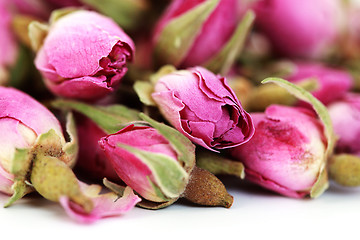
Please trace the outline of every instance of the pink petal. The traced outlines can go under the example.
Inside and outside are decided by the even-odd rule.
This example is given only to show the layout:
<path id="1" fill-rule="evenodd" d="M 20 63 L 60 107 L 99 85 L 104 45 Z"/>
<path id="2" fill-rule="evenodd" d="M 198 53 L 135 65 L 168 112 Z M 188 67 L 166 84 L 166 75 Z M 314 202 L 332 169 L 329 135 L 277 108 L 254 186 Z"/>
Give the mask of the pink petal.
<path id="1" fill-rule="evenodd" d="M 80 99 L 84 100 L 88 100 L 95 99 L 102 97 L 114 91 L 114 88 L 108 86 L 105 76 L 93 77 L 89 76 L 85 76 L 80 78 L 70 79 L 58 84 L 59 83 L 53 83 L 45 78 L 45 83 L 50 90 L 55 94 L 63 97 Z"/>
<path id="2" fill-rule="evenodd" d="M 70 201 L 68 197 L 60 197 L 60 203 L 65 210 L 68 215 L 75 220 L 82 223 L 90 223 L 94 222 L 99 219 L 107 217 L 115 216 L 123 214 L 131 210 L 141 200 L 138 196 L 134 194 L 131 188 L 127 187 L 124 192 L 124 196 L 118 199 L 117 194 L 110 193 L 104 194 L 97 197 L 91 198 L 94 204 L 94 208 L 91 213 L 87 214 L 83 211 L 81 207 L 73 202 Z"/>
<path id="3" fill-rule="evenodd" d="M 25 125 L 32 128 L 37 135 L 48 132 L 50 129 L 54 129 L 58 134 L 60 136 L 62 136 L 62 130 L 59 122 L 53 114 L 46 108 L 44 106 L 28 95 L 18 90 L 12 88 L 0 87 L 0 118 L 5 117 L 13 118 L 18 120 Z M 31 111 L 27 110 L 31 108 Z"/>

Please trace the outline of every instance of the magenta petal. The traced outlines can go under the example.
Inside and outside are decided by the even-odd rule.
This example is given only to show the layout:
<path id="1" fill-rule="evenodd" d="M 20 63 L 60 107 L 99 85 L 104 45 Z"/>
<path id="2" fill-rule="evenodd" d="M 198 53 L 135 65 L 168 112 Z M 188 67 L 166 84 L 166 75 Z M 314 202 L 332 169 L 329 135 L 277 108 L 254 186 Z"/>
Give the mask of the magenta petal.
<path id="1" fill-rule="evenodd" d="M 201 66 L 185 70 L 177 71 L 161 77 L 155 86 L 155 90 L 152 97 L 157 104 L 161 113 L 177 130 L 181 132 L 192 141 L 208 149 L 215 151 L 222 149 L 238 146 L 248 141 L 254 135 L 254 129 L 251 117 L 248 113 L 244 111 L 239 101 L 232 90 L 227 84 L 225 79 L 215 75 Z"/>
<path id="2" fill-rule="evenodd" d="M 84 77 L 67 80 L 59 84 L 54 84 L 49 81 L 44 81 L 50 90 L 57 95 L 69 98 L 75 98 L 79 99 L 88 100 L 95 99 L 104 96 L 109 93 L 114 91 L 114 88 L 108 87 L 105 76 L 95 77 L 86 76 Z"/>
<path id="3" fill-rule="evenodd" d="M 68 215 L 75 220 L 82 223 L 90 223 L 94 222 L 99 219 L 107 217 L 120 215 L 125 213 L 131 210 L 141 200 L 138 196 L 134 194 L 131 188 L 127 187 L 124 192 L 124 196 L 118 199 L 117 195 L 111 193 L 100 195 L 97 197 L 92 198 L 94 208 L 90 214 L 85 214 L 80 206 L 70 201 L 68 197 L 60 197 L 60 203 L 65 210 Z"/>

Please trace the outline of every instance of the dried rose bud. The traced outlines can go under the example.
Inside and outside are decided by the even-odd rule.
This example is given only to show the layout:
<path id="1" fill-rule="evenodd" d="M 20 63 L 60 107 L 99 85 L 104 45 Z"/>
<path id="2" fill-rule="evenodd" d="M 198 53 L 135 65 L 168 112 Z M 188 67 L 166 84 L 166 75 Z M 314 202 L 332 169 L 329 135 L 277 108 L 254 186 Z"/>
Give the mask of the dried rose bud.
<path id="1" fill-rule="evenodd" d="M 99 143 L 112 163 L 115 170 L 122 180 L 146 200 L 141 207 L 156 209 L 168 206 L 174 202 L 180 197 L 184 197 L 195 203 L 211 206 L 219 206 L 230 207 L 233 201 L 223 185 L 218 179 L 207 171 L 195 169 L 195 146 L 185 137 L 173 128 L 157 122 L 143 115 L 144 119 L 149 122 L 152 126 L 146 125 L 130 125 L 116 133 L 107 136 L 101 139 Z"/>
<path id="2" fill-rule="evenodd" d="M 248 32 L 252 25 L 255 15 L 251 12 L 244 13 L 247 7 L 242 5 L 236 0 L 176 0 L 171 3 L 158 22 L 155 28 L 154 35 L 154 56 L 159 65 L 170 64 L 181 67 L 191 67 L 201 65 L 205 66 L 215 72 L 220 72 L 224 74 L 228 71 L 237 54 L 242 48 Z"/>
<path id="3" fill-rule="evenodd" d="M 338 137 L 338 140 L 336 146 L 336 151 L 340 153 L 344 153 L 353 154 L 360 156 L 360 146 L 358 142 L 360 135 L 360 95 L 357 93 L 348 93 L 344 98 L 338 101 L 333 103 L 328 106 L 328 110 L 332 120 L 335 132 Z"/>
<path id="4" fill-rule="evenodd" d="M 333 68 L 325 66 L 319 63 L 303 62 L 294 62 L 293 66 L 292 71 L 289 76 L 283 77 L 287 80 L 294 83 L 299 84 L 303 81 L 307 80 L 311 78 L 315 79 L 317 83 L 317 89 L 310 92 L 325 105 L 326 105 L 336 100 L 341 98 L 346 92 L 350 90 L 353 84 L 353 79 L 351 75 L 345 71 L 340 69 Z"/>
<path id="5" fill-rule="evenodd" d="M 132 60 L 134 53 L 134 45 L 132 41 L 118 25 L 111 19 L 91 11 L 80 10 L 66 14 L 62 12 L 54 12 L 47 31 L 46 26 L 35 22 L 30 25 L 30 34 L 34 47 L 39 47 L 35 61 L 36 68 L 40 71 L 49 90 L 55 94 L 62 97 L 86 100 L 95 100 L 101 98 L 114 91 L 127 71 L 127 63 Z M 44 40 L 42 34 L 47 34 Z"/>
<path id="6" fill-rule="evenodd" d="M 155 85 L 152 97 L 158 106 L 163 115 L 176 129 L 182 133 L 192 141 L 208 149 L 215 151 L 222 149 L 238 146 L 248 141 L 252 136 L 254 132 L 253 124 L 250 116 L 242 107 L 235 94 L 227 84 L 225 78 L 216 75 L 201 67 L 197 67 L 186 70 L 178 71 L 162 76 Z"/>
<path id="7" fill-rule="evenodd" d="M 276 52 L 284 56 L 297 57 L 318 58 L 323 56 L 335 42 L 336 38 L 339 33 L 342 15 L 341 14 L 341 1 L 335 0 L 319 0 L 315 1 L 309 0 L 295 0 L 291 1 L 283 0 L 261 0 L 256 2 L 253 8 L 257 16 L 255 23 L 258 27 L 270 40 Z"/>
<path id="8" fill-rule="evenodd" d="M 21 168 L 26 166 L 16 166 L 17 162 L 24 161 L 22 164 L 26 165 L 31 160 L 31 156 L 23 153 L 35 151 L 34 148 L 41 148 L 46 151 L 51 155 L 58 155 L 63 154 L 62 158 L 67 165 L 73 165 L 76 157 L 76 147 L 75 152 L 66 154 L 62 153 L 63 149 L 56 149 L 55 146 L 38 146 L 40 137 L 51 131 L 60 146 L 61 144 L 64 148 L 67 144 L 63 135 L 60 124 L 53 114 L 38 102 L 29 96 L 15 89 L 11 88 L 0 87 L 0 128 L 2 133 L 0 137 L 0 164 L 1 172 L 5 173 L 4 177 L 8 180 L 6 185 L 1 184 L 3 191 L 8 194 L 14 194 L 17 190 L 13 185 L 19 178 L 16 173 L 16 168 Z M 30 191 L 29 187 L 25 187 L 24 191 Z"/>
<path id="9" fill-rule="evenodd" d="M 327 162 L 333 151 L 335 144 L 335 136 L 329 114 L 325 106 L 318 100 L 308 92 L 302 88 L 280 78 L 267 78 L 261 83 L 274 83 L 284 88 L 299 99 L 311 104 L 319 119 L 314 114 L 314 112 L 304 108 L 299 108 L 276 105 L 272 105 L 266 109 L 265 113 L 256 113 L 252 114 L 256 130 L 253 138 L 247 143 L 243 145 L 229 150 L 234 159 L 241 161 L 245 167 L 246 178 L 264 187 L 289 197 L 300 198 L 308 195 L 313 198 L 320 196 L 328 188 L 328 176 L 326 168 Z"/>
<path id="10" fill-rule="evenodd" d="M 324 160 L 325 146 L 323 131 L 321 123 L 317 120 L 316 116 L 306 109 L 282 106 L 278 105 L 272 105 L 266 109 L 265 113 L 255 113 L 251 114 L 255 125 L 256 130 L 253 138 L 247 143 L 236 148 L 230 149 L 231 155 L 245 165 L 246 178 L 264 187 L 290 197 L 303 197 L 310 193 L 311 189 L 317 180 Z"/>
<path id="11" fill-rule="evenodd" d="M 183 168 L 177 159 L 177 155 L 175 151 L 167 140 L 153 128 L 145 126 L 141 127 L 131 125 L 116 133 L 102 138 L 99 145 L 104 149 L 105 153 L 111 161 L 115 170 L 123 181 L 129 186 L 146 199 L 155 202 L 164 202 L 177 197 L 183 192 L 189 177 L 189 175 Z M 166 166 L 167 171 L 157 171 L 160 166 Z M 189 152 L 194 151 L 189 148 Z"/>

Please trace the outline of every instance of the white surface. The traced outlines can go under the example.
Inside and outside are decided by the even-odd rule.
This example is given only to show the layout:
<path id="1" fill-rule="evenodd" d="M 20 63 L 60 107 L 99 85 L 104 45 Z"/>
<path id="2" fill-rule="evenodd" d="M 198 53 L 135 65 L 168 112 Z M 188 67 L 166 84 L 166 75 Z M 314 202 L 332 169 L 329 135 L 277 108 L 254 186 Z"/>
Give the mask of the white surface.
<path id="1" fill-rule="evenodd" d="M 229 191 L 234 197 L 234 204 L 230 209 L 201 207 L 190 205 L 186 201 L 181 201 L 165 209 L 154 211 L 137 208 L 122 216 L 104 219 L 90 225 L 79 224 L 68 218 L 60 206 L 34 195 L 21 200 L 9 208 L 0 208 L 0 223 L 2 236 L 17 235 L 16 239 L 73 239 L 77 237 L 83 239 L 126 239 L 130 237 L 134 239 L 155 239 L 150 236 L 161 236 L 156 239 L 194 239 L 194 234 L 199 239 L 247 239 L 310 239 L 332 237 L 329 239 L 359 239 L 360 199 L 360 188 L 351 189 L 339 187 L 333 184 L 327 192 L 316 200 L 304 199 L 300 200 L 283 197 L 241 182 L 236 179 L 229 178 L 224 181 Z M 0 204 L 4 204 L 7 199 L 5 195 L 0 195 Z"/>

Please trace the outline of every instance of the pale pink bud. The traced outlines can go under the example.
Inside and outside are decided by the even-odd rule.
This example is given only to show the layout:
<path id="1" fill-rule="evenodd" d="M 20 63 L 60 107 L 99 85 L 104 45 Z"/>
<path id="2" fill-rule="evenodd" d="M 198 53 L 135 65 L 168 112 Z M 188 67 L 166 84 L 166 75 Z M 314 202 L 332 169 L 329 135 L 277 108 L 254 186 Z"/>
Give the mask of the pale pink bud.
<path id="1" fill-rule="evenodd" d="M 329 105 L 328 108 L 329 113 L 334 126 L 334 130 L 338 138 L 336 149 L 337 152 L 355 154 L 360 156 L 360 147 L 359 142 L 360 134 L 360 95 L 356 93 L 349 93 L 342 99 Z"/>
<path id="2" fill-rule="evenodd" d="M 15 89 L 11 88 L 0 87 L 0 170 L 0 191 L 9 194 L 13 193 L 11 186 L 15 177 L 10 172 L 16 148 L 17 149 L 31 148 L 35 142 L 38 136 L 47 132 L 52 128 L 59 136 L 63 136 L 60 124 L 53 114 L 47 109 L 35 100 L 26 94 Z"/>
<path id="3" fill-rule="evenodd" d="M 256 113 L 252 114 L 256 130 L 253 138 L 247 143 L 241 146 L 229 150 L 233 158 L 242 162 L 245 166 L 245 171 L 247 179 L 264 187 L 289 197 L 300 198 L 309 194 L 312 188 L 318 179 L 324 159 L 326 142 L 323 132 L 323 127 L 314 114 L 305 108 L 299 108 L 276 105 L 272 105 L 266 109 L 265 113 Z"/>

